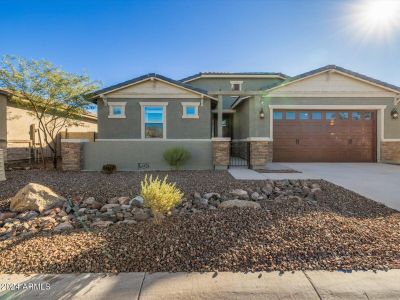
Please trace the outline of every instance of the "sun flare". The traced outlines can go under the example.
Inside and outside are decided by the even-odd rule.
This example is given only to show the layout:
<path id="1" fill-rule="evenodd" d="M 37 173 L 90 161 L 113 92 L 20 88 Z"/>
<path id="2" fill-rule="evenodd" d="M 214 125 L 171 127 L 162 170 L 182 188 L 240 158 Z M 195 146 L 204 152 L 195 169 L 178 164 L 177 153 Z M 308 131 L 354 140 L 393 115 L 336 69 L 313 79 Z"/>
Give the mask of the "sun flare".
<path id="1" fill-rule="evenodd" d="M 350 9 L 350 19 L 349 21 L 352 27 L 356 29 L 357 33 L 362 35 L 366 38 L 379 39 L 388 39 L 396 33 L 400 31 L 400 0 L 363 0 L 354 3 Z"/>

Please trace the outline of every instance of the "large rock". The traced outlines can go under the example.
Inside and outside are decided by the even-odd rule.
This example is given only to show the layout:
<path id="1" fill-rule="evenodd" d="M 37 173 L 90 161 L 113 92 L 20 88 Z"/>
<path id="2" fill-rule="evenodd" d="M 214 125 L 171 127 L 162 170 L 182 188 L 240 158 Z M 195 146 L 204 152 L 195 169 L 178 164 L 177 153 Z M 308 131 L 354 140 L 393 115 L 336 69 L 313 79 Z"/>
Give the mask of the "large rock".
<path id="1" fill-rule="evenodd" d="M 208 201 L 207 199 L 199 198 L 195 198 L 193 201 L 193 203 L 196 207 L 201 208 L 207 208 L 208 206 Z"/>
<path id="2" fill-rule="evenodd" d="M 60 196 L 53 191 L 49 188 L 45 186 L 38 184 L 34 183 L 30 183 L 23 188 L 11 199 L 10 208 L 11 211 L 20 212 L 28 211 L 32 210 L 42 212 L 51 208 L 56 207 L 61 207 L 65 204 L 66 199 Z"/>
<path id="3" fill-rule="evenodd" d="M 143 221 L 147 220 L 151 218 L 151 215 L 150 210 L 146 209 L 134 209 L 136 210 L 132 210 L 133 218 L 137 221 Z"/>
<path id="4" fill-rule="evenodd" d="M 10 212 L 3 212 L 5 213 L 0 213 L 0 221 L 3 221 L 7 219 L 11 219 L 15 217 L 16 215 L 16 213 Z"/>
<path id="5" fill-rule="evenodd" d="M 66 230 L 73 229 L 73 225 L 72 225 L 68 222 L 64 222 L 59 224 L 54 228 L 54 231 L 61 231 Z"/>
<path id="6" fill-rule="evenodd" d="M 86 199 L 85 199 L 82 204 L 81 206 L 83 207 L 87 207 L 91 209 L 100 209 L 103 205 L 99 202 L 94 199 L 96 198 L 90 197 Z"/>
<path id="7" fill-rule="evenodd" d="M 131 201 L 130 199 L 129 204 L 130 205 L 137 207 L 143 207 L 144 203 L 144 201 L 143 197 L 139 196 L 134 197 Z"/>
<path id="8" fill-rule="evenodd" d="M 246 200 L 249 199 L 249 195 L 248 195 L 247 191 L 246 191 L 242 189 L 235 189 L 231 191 L 230 192 L 230 193 L 233 197 Z"/>
<path id="9" fill-rule="evenodd" d="M 231 208 L 235 207 L 242 208 L 249 208 L 260 209 L 261 207 L 259 203 L 253 201 L 241 200 L 236 199 L 234 200 L 229 200 L 222 202 L 219 206 L 219 208 Z"/>
<path id="10" fill-rule="evenodd" d="M 129 197 L 118 197 L 118 203 L 121 205 L 127 205 L 129 203 L 130 199 Z"/>
<path id="11" fill-rule="evenodd" d="M 205 193 L 203 197 L 208 200 L 213 199 L 217 199 L 221 198 L 220 194 L 216 193 Z"/>
<path id="12" fill-rule="evenodd" d="M 105 204 L 105 206 L 104 204 L 100 210 L 101 212 L 105 212 L 110 209 L 110 210 L 115 209 L 121 206 L 118 204 Z"/>

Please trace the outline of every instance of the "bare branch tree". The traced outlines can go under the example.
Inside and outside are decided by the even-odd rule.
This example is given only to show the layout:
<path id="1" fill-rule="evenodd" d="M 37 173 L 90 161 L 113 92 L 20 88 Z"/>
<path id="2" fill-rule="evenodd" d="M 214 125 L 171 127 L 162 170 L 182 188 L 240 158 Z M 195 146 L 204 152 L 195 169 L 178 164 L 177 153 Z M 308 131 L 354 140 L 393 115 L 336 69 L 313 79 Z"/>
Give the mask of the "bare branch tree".
<path id="1" fill-rule="evenodd" d="M 30 112 L 38 121 L 39 134 L 39 138 L 43 154 L 43 149 L 42 140 L 51 151 L 54 168 L 57 168 L 57 159 L 58 153 L 57 136 L 63 128 L 74 126 L 82 126 L 82 118 L 87 112 L 86 110 L 89 104 L 89 97 L 92 92 L 98 88 L 98 83 L 91 81 L 87 75 L 77 75 L 65 72 L 48 61 L 42 60 L 27 60 L 22 58 L 10 56 L 5 56 L 0 63 L 0 86 L 8 91 L 11 95 L 13 101 L 27 108 Z"/>

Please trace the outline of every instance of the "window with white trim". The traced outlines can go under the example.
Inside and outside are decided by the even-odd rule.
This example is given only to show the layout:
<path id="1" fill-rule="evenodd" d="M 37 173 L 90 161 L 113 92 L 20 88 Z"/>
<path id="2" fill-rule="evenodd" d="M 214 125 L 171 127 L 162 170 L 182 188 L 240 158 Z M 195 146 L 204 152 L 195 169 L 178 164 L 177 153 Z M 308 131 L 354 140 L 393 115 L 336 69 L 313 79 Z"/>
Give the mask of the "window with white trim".
<path id="1" fill-rule="evenodd" d="M 108 118 L 126 118 L 125 110 L 126 102 L 108 102 L 109 109 L 109 113 Z"/>
<path id="2" fill-rule="evenodd" d="M 200 104 L 201 103 L 193 102 L 182 102 L 183 111 L 182 118 L 189 118 L 198 119 L 199 117 L 199 113 L 198 108 Z"/>
<path id="3" fill-rule="evenodd" d="M 241 91 L 242 89 L 242 87 L 243 81 L 230 81 L 232 91 Z"/>
<path id="4" fill-rule="evenodd" d="M 142 118 L 142 139 L 166 139 L 166 109 L 167 103 L 145 103 L 141 102 Z"/>

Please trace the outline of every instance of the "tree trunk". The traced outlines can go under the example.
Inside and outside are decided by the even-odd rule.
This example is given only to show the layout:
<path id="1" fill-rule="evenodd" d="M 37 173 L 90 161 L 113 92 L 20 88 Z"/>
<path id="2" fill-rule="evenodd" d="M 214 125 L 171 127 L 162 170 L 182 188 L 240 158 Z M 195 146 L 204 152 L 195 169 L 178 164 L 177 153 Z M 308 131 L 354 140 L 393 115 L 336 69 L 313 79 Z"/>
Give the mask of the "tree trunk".
<path id="1" fill-rule="evenodd" d="M 57 143 L 58 142 L 54 141 L 54 151 L 52 151 L 53 157 L 52 156 L 53 160 L 53 166 L 56 171 L 57 169 L 58 164 L 57 157 Z"/>
<path id="2" fill-rule="evenodd" d="M 43 169 L 46 169 L 46 166 L 44 154 L 44 150 L 42 142 L 40 130 L 38 130 L 38 136 L 40 145 L 41 155 Z"/>

